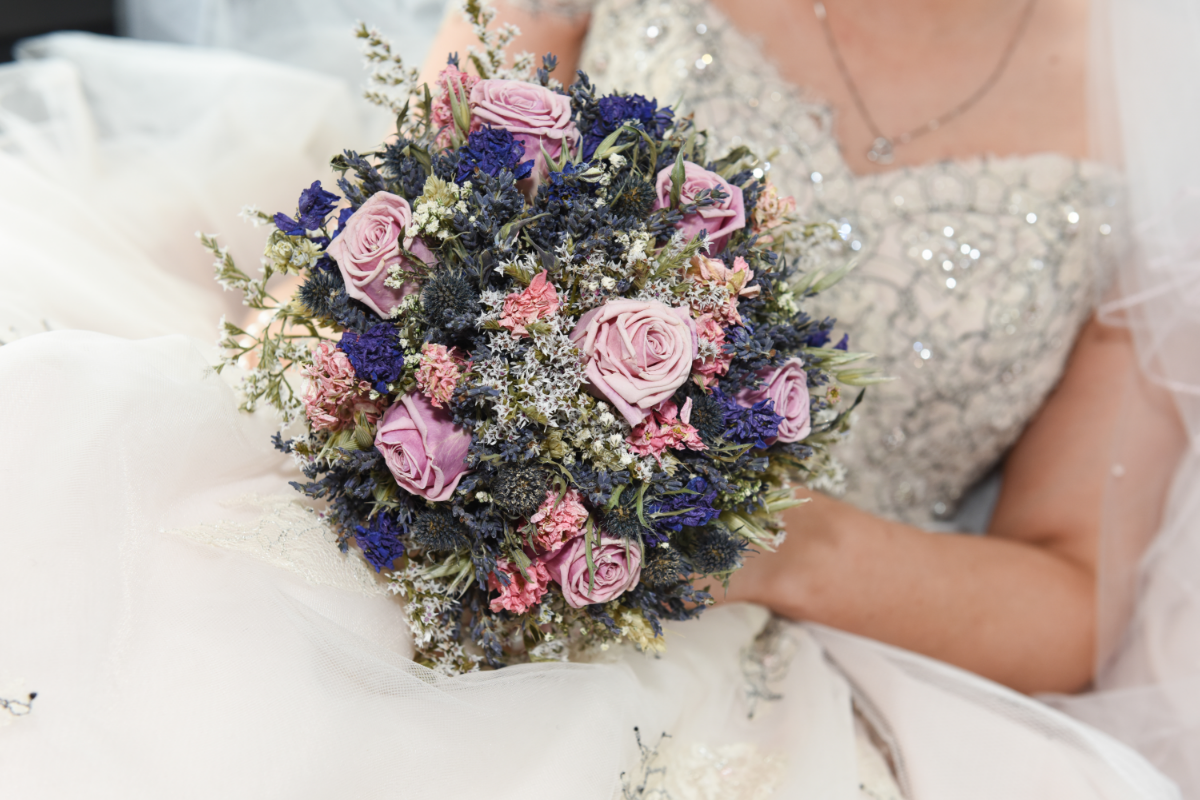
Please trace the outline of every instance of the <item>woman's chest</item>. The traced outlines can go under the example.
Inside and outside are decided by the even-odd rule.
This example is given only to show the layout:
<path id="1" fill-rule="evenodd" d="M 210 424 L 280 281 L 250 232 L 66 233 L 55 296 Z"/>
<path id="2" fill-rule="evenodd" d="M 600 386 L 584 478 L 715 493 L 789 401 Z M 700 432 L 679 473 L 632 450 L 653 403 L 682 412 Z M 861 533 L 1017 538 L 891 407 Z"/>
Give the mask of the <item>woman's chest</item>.
<path id="1" fill-rule="evenodd" d="M 843 247 L 833 258 L 855 258 L 858 266 L 847 280 L 823 297 L 815 313 L 836 317 L 854 349 L 876 353 L 875 366 L 895 380 L 872 389 L 853 436 L 843 447 L 851 500 L 879 513 L 924 525 L 951 515 L 962 493 L 1007 450 L 1057 382 L 1077 333 L 1101 291 L 1105 270 L 1097 263 L 1095 243 L 1111 230 L 1109 181 L 1100 168 L 1055 154 L 999 159 L 959 160 L 859 177 L 851 171 L 833 134 L 833 115 L 827 106 L 809 101 L 762 59 L 750 41 L 727 28 L 715 29 L 710 8 L 693 0 L 607 0 L 596 7 L 582 66 L 602 88 L 636 91 L 692 113 L 710 136 L 710 154 L 741 143 L 770 156 L 764 167 L 782 194 L 794 195 L 802 218 L 836 225 Z"/>

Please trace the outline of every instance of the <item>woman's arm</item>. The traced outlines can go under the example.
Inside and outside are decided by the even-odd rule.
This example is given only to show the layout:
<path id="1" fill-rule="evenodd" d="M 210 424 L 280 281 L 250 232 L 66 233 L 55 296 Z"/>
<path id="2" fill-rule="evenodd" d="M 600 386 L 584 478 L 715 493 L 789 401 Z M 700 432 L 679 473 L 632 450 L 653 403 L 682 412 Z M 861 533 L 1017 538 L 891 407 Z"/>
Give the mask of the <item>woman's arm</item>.
<path id="1" fill-rule="evenodd" d="M 558 66 L 553 76 L 567 86 L 573 82 L 590 19 L 586 14 L 573 15 L 545 12 L 532 12 L 500 0 L 493 3 L 498 13 L 493 22 L 493 27 L 503 23 L 515 24 L 521 31 L 521 36 L 517 37 L 509 48 L 510 56 L 527 50 L 539 58 L 546 53 L 551 52 L 558 57 Z M 450 9 L 432 44 L 420 77 L 432 87 L 438 74 L 444 68 L 448 54 L 457 52 L 463 57 L 460 62 L 464 70 L 470 70 L 465 56 L 470 47 L 480 47 L 472 28 L 459 9 L 459 0 L 452 0 Z"/>
<path id="2" fill-rule="evenodd" d="M 776 556 L 747 558 L 747 566 L 733 576 L 727 599 L 763 603 L 784 616 L 822 623 L 939 658 L 1026 692 L 1076 691 L 1092 678 L 1095 640 L 1097 548 L 1106 487 L 1113 474 L 1116 432 L 1128 435 L 1136 425 L 1137 451 L 1160 454 L 1142 464 L 1123 464 L 1123 490 L 1144 499 L 1147 509 L 1161 509 L 1183 438 L 1173 406 L 1131 409 L 1128 381 L 1142 381 L 1129 333 L 1092 321 L 1082 331 L 1062 380 L 1006 460 L 1003 489 L 987 536 L 942 535 L 881 519 L 829 497 L 809 492 L 812 501 L 785 514 L 789 536 Z M 1157 525 L 1156 513 L 1143 515 L 1143 525 Z"/>

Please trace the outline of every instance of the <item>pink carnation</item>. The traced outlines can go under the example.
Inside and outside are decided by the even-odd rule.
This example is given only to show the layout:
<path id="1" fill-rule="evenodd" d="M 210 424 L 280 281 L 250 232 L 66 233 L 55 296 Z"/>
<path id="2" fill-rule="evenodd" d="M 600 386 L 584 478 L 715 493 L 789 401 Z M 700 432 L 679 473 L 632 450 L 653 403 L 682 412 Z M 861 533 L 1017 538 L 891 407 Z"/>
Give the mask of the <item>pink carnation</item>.
<path id="1" fill-rule="evenodd" d="M 742 320 L 737 309 L 737 301 L 739 297 L 753 298 L 759 296 L 761 289 L 759 285 L 750 286 L 746 285 L 754 278 L 754 274 L 743 257 L 735 257 L 733 268 L 728 268 L 722 260 L 700 254 L 692 258 L 691 262 L 685 274 L 694 281 L 701 284 L 725 287 L 730 295 L 728 305 L 715 314 L 717 320 L 729 324 L 741 324 Z"/>
<path id="2" fill-rule="evenodd" d="M 582 532 L 584 523 L 588 517 L 588 512 L 582 502 L 582 495 L 576 489 L 568 489 L 560 502 L 558 492 L 548 491 L 545 500 L 534 515 L 528 521 L 536 527 L 535 539 L 537 547 L 545 552 L 556 552 L 568 541 Z"/>
<path id="3" fill-rule="evenodd" d="M 471 89 L 481 80 L 475 76 L 460 70 L 452 64 L 442 70 L 436 81 L 437 89 L 431 106 L 433 126 L 438 132 L 435 144 L 440 148 L 450 147 L 454 129 L 454 124 L 451 101 L 449 95 L 452 85 L 464 106 L 468 106 Z M 472 116 L 469 132 L 480 129 L 481 123 Z"/>
<path id="4" fill-rule="evenodd" d="M 329 342 L 322 342 L 312 353 L 313 362 L 302 371 L 311 380 L 303 398 L 306 416 L 314 430 L 335 430 L 353 425 L 355 413 L 363 413 L 369 421 L 374 422 L 382 413 L 381 403 L 387 402 L 385 397 L 372 402 L 368 397 L 371 387 L 370 383 L 356 379 L 355 372 L 346 354 Z"/>
<path id="5" fill-rule="evenodd" d="M 693 372 L 699 385 L 705 388 L 716 382 L 716 376 L 727 374 L 733 356 L 723 350 L 726 339 L 725 329 L 715 320 L 712 314 L 706 313 L 696 318 L 697 336 L 702 341 L 711 343 L 717 350 L 717 355 L 696 359 L 693 363 Z"/>
<path id="6" fill-rule="evenodd" d="M 528 336 L 527 325 L 556 312 L 560 306 L 555 288 L 548 280 L 547 271 L 541 271 L 524 291 L 508 295 L 505 300 L 500 321 L 500 325 L 513 333 L 513 337 Z"/>
<path id="7" fill-rule="evenodd" d="M 437 344 L 427 343 L 422 346 L 420 365 L 415 374 L 418 388 L 425 397 L 429 398 L 434 407 L 441 408 L 451 397 L 462 375 L 465 361 L 458 348 Z"/>
<path id="8" fill-rule="evenodd" d="M 633 452 L 639 455 L 653 455 L 661 465 L 661 453 L 667 449 L 687 449 L 698 451 L 707 449 L 696 429 L 689 424 L 692 401 L 690 397 L 685 402 L 681 412 L 673 401 L 665 401 L 643 422 L 634 428 L 627 440 Z"/>
<path id="9" fill-rule="evenodd" d="M 780 196 L 774 184 L 768 181 L 759 196 L 751 220 L 752 232 L 759 235 L 759 244 L 765 245 L 774 243 L 775 239 L 770 231 L 788 222 L 794 216 L 796 209 L 796 200 L 790 196 Z"/>
<path id="10" fill-rule="evenodd" d="M 525 570 L 528 581 L 512 563 L 503 558 L 497 558 L 496 571 L 488 575 L 488 589 L 499 592 L 499 596 L 490 601 L 490 608 L 493 613 L 505 610 L 515 614 L 525 613 L 531 607 L 539 604 L 546 591 L 551 578 L 546 566 L 537 559 Z M 510 579 L 505 587 L 496 574 L 502 573 Z"/>

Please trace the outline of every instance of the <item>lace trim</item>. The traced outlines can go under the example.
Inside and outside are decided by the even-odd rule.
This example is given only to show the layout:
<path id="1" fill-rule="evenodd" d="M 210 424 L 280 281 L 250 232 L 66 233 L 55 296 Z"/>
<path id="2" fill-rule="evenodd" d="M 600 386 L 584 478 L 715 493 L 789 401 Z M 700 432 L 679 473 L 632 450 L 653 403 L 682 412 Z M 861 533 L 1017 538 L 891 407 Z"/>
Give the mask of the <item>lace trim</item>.
<path id="1" fill-rule="evenodd" d="M 10 725 L 19 718 L 27 716 L 32 712 L 34 702 L 39 693 L 23 690 L 24 680 L 17 679 L 0 685 L 0 711 L 8 713 L 0 713 L 0 728 Z"/>
<path id="2" fill-rule="evenodd" d="M 671 744 L 669 734 L 661 734 L 658 743 L 653 746 L 644 745 L 639 731 L 635 728 L 641 759 L 635 778 L 622 774 L 621 800 L 766 800 L 772 796 L 785 775 L 788 761 L 784 754 L 765 750 L 753 743 L 741 742 L 717 746 L 695 743 L 685 747 Z"/>
<path id="3" fill-rule="evenodd" d="M 219 504 L 232 512 L 251 510 L 259 514 L 248 521 L 226 520 L 166 531 L 202 543 L 247 554 L 267 563 L 293 572 L 314 585 L 329 586 L 358 592 L 368 596 L 388 595 L 387 584 L 372 571 L 363 560 L 338 551 L 336 535 L 314 511 L 292 497 L 282 496 L 245 495 Z"/>
<path id="4" fill-rule="evenodd" d="M 772 616 L 750 645 L 743 648 L 740 657 L 748 719 L 753 719 L 758 711 L 761 703 L 774 703 L 783 699 L 783 695 L 771 687 L 786 677 L 797 649 L 797 643 L 789 634 L 787 626 L 778 617 Z"/>

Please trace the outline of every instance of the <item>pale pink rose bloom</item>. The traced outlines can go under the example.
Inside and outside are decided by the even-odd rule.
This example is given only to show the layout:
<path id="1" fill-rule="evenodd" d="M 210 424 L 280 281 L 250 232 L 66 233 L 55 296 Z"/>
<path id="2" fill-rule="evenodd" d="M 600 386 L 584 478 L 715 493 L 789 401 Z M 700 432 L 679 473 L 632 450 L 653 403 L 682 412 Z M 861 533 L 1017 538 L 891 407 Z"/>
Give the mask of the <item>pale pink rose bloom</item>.
<path id="1" fill-rule="evenodd" d="M 548 491 L 545 499 L 535 514 L 530 517 L 529 522 L 536 527 L 535 543 L 538 548 L 547 552 L 556 552 L 569 540 L 580 534 L 588 517 L 588 512 L 582 501 L 582 494 L 574 489 L 568 489 L 560 501 L 558 491 Z"/>
<path id="2" fill-rule="evenodd" d="M 698 346 L 695 324 L 687 308 L 672 308 L 656 300 L 619 299 L 590 310 L 582 316 L 570 336 L 583 354 L 590 391 L 611 403 L 631 425 L 637 425 L 650 414 L 650 410 L 667 399 L 688 379 Z"/>
<path id="3" fill-rule="evenodd" d="M 371 388 L 370 382 L 358 380 L 347 355 L 329 342 L 321 342 L 312 353 L 313 363 L 302 370 L 310 381 L 303 399 L 306 416 L 314 430 L 335 430 L 352 426 L 356 412 L 364 414 L 368 421 L 373 422 L 383 413 L 380 406 L 385 400 L 372 401 L 367 398 Z"/>
<path id="4" fill-rule="evenodd" d="M 425 397 L 429 398 L 434 408 L 442 408 L 450 399 L 464 371 L 465 360 L 461 352 L 455 347 L 448 348 L 442 344 L 425 343 L 422 347 L 419 367 L 414 374 L 418 388 Z"/>
<path id="5" fill-rule="evenodd" d="M 455 424 L 447 411 L 435 408 L 428 399 L 414 392 L 400 397 L 386 412 L 377 430 L 375 446 L 383 456 L 387 467 L 400 486 L 411 493 L 435 502 L 448 500 L 467 470 L 465 459 L 471 440 L 470 434 Z"/>
<path id="6" fill-rule="evenodd" d="M 716 382 L 716 376 L 727 374 L 732 359 L 732 355 L 724 351 L 723 346 L 726 341 L 726 331 L 714 318 L 712 314 L 706 313 L 696 318 L 697 335 L 700 340 L 712 343 L 718 350 L 716 355 L 703 358 L 697 358 L 693 363 L 693 372 L 698 378 L 699 385 L 706 388 Z"/>
<path id="7" fill-rule="evenodd" d="M 526 569 L 527 581 L 516 566 L 504 558 L 498 558 L 496 571 L 501 572 L 508 577 L 508 586 L 504 585 L 495 572 L 488 575 L 488 589 L 499 593 L 499 596 L 491 600 L 489 605 L 492 612 L 506 610 L 514 614 L 522 614 L 532 607 L 539 604 L 546 591 L 551 578 L 547 567 L 538 560 L 534 560 Z"/>
<path id="8" fill-rule="evenodd" d="M 401 250 L 401 241 L 412 214 L 409 204 L 405 199 L 387 192 L 376 192 L 348 219 L 344 228 L 327 248 L 327 252 L 336 262 L 346 285 L 349 296 L 362 302 L 382 317 L 388 317 L 403 298 L 417 290 L 416 282 L 406 282 L 398 289 L 385 286 L 388 269 L 395 264 L 407 269 L 410 263 Z M 436 258 L 419 237 L 403 239 L 403 247 L 426 264 L 436 263 Z"/>
<path id="9" fill-rule="evenodd" d="M 695 451 L 701 451 L 707 449 L 697 430 L 689 424 L 692 401 L 689 397 L 681 410 L 670 400 L 664 402 L 659 408 L 654 410 L 652 416 L 634 428 L 627 440 L 633 452 L 639 455 L 652 455 L 661 466 L 661 453 L 668 449 L 689 449 Z"/>
<path id="10" fill-rule="evenodd" d="M 810 398 L 807 386 L 808 379 L 801 358 L 791 358 L 776 370 L 763 370 L 757 374 L 765 381 L 756 389 L 743 389 L 737 393 L 736 400 L 742 405 L 748 407 L 768 398 L 773 401 L 775 413 L 783 417 L 778 432 L 777 440 L 787 443 L 801 441 L 810 433 Z M 771 439 L 766 442 L 771 445 L 777 439 Z"/>
<path id="11" fill-rule="evenodd" d="M 726 194 L 725 199 L 686 215 L 676 226 L 689 240 L 695 238 L 701 230 L 707 230 L 708 252 L 715 255 L 724 250 L 732 233 L 745 227 L 745 211 L 743 194 L 741 188 L 728 183 L 718 175 L 690 162 L 684 161 L 685 176 L 680 195 L 680 203 L 686 205 L 694 202 L 697 195 L 703 190 L 719 188 Z M 671 175 L 674 166 L 664 168 L 658 173 L 655 184 L 656 194 L 655 209 L 669 208 L 672 189 Z"/>
<path id="12" fill-rule="evenodd" d="M 574 608 L 581 608 L 587 605 L 611 601 L 637 585 L 641 572 L 642 552 L 639 544 L 601 534 L 599 545 L 593 543 L 592 555 L 595 566 L 594 581 L 590 581 L 585 536 L 577 536 L 556 552 L 544 557 L 551 579 L 559 584 L 568 605 Z"/>
<path id="13" fill-rule="evenodd" d="M 438 132 L 434 143 L 440 148 L 448 148 L 451 144 L 454 128 L 451 100 L 448 93 L 453 85 L 457 96 L 465 105 L 469 105 L 469 98 L 472 87 L 480 81 L 478 77 L 462 71 L 451 65 L 447 65 L 439 74 L 436 82 L 437 90 L 434 95 L 431 108 L 433 125 Z M 468 133 L 479 130 L 481 125 L 478 119 L 472 116 Z"/>
<path id="14" fill-rule="evenodd" d="M 544 175 L 547 170 L 542 150 L 556 160 L 565 146 L 573 149 L 579 141 L 579 134 L 571 118 L 571 105 L 568 97 L 536 84 L 517 80 L 488 79 L 479 81 L 471 88 L 470 101 L 473 117 L 485 125 L 506 130 L 525 145 L 525 159 L 534 161 L 534 175 Z"/>
<path id="15" fill-rule="evenodd" d="M 759 195 L 752 216 L 752 232 L 759 235 L 759 244 L 772 244 L 775 240 L 770 231 L 790 221 L 796 211 L 796 202 L 793 196 L 781 196 L 773 183 L 768 180 Z"/>
<path id="16" fill-rule="evenodd" d="M 560 306 L 555 287 L 548 280 L 548 273 L 542 270 L 522 292 L 510 294 L 505 299 L 499 324 L 511 332 L 514 338 L 528 335 L 527 325 L 556 312 Z"/>

